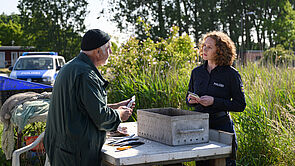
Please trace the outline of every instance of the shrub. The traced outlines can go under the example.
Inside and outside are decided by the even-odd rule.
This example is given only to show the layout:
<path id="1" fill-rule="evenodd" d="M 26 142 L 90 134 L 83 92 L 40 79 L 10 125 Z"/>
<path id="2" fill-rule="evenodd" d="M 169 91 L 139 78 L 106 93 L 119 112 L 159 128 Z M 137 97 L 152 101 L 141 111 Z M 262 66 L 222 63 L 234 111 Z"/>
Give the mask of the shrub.
<path id="1" fill-rule="evenodd" d="M 295 66 L 294 62 L 295 60 L 295 56 L 293 51 L 291 50 L 285 50 L 283 46 L 282 45 L 278 45 L 274 48 L 271 48 L 265 51 L 263 55 L 262 62 L 262 63 L 267 65 L 270 64 L 277 66 Z"/>

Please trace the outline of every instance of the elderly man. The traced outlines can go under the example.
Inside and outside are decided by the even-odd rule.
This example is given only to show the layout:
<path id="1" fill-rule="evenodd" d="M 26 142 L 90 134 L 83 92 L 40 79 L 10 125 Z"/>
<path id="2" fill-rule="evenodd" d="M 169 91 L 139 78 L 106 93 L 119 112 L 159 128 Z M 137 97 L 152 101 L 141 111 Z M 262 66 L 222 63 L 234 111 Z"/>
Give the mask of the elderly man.
<path id="1" fill-rule="evenodd" d="M 126 121 L 132 113 L 132 109 L 126 107 L 128 100 L 113 104 L 108 105 L 106 89 L 108 82 L 102 76 L 96 67 L 106 64 L 109 56 L 112 53 L 111 48 L 110 37 L 104 32 L 98 29 L 93 29 L 86 32 L 82 39 L 81 46 L 82 50 L 80 54 L 64 66 L 60 71 L 56 79 L 54 86 L 48 115 L 44 141 L 45 149 L 52 166 L 61 165 L 67 165 L 72 166 L 79 165 L 83 166 L 88 165 L 100 165 L 101 161 L 100 157 L 101 149 L 105 141 L 106 131 L 115 130 L 122 121 Z"/>

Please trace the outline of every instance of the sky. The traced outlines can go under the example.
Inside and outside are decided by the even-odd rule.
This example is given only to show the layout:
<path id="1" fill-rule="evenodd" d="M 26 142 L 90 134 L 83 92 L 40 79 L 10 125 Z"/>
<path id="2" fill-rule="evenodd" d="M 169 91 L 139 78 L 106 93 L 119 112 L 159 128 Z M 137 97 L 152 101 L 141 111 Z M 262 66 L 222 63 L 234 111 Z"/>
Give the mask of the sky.
<path id="1" fill-rule="evenodd" d="M 116 28 L 114 23 L 109 22 L 106 18 L 102 17 L 99 20 L 97 19 L 99 11 L 101 11 L 102 7 L 106 6 L 106 1 L 100 0 L 87 0 L 89 4 L 88 5 L 87 9 L 89 12 L 85 19 L 86 30 L 87 29 L 95 29 L 97 28 L 102 30 L 106 32 L 114 38 L 112 40 L 116 42 L 121 43 L 125 41 L 129 38 L 130 34 L 122 33 L 121 34 L 117 28 Z M 18 1 L 19 0 L 0 0 L 0 2 L 2 2 L 0 6 L 0 14 L 4 13 L 8 15 L 12 14 L 13 13 L 19 14 L 18 7 L 17 9 Z"/>

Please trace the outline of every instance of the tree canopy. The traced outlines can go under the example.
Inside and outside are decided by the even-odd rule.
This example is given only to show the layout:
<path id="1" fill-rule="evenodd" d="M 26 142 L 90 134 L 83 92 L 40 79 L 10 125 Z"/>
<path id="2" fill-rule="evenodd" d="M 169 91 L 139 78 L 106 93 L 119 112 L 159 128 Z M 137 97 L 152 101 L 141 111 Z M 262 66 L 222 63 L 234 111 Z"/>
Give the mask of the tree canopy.
<path id="1" fill-rule="evenodd" d="M 68 59 L 72 57 L 74 54 L 78 53 L 80 49 L 80 44 L 81 34 L 85 29 L 84 20 L 87 13 L 86 8 L 88 4 L 86 0 L 69 0 L 65 1 L 55 0 L 41 0 L 37 1 L 33 0 L 20 0 L 18 6 L 19 11 L 20 9 L 20 22 L 22 26 L 24 37 L 27 41 L 27 44 L 35 46 L 37 50 L 44 51 L 56 51 Z"/>
<path id="2" fill-rule="evenodd" d="M 6 14 L 1 14 L 0 17 L 0 44 L 3 45 L 22 45 L 24 44 L 23 33 L 22 27 L 20 23 L 20 19 L 18 15 L 13 14 L 9 16 L 5 15 Z"/>
<path id="3" fill-rule="evenodd" d="M 295 21 L 294 14 L 294 9 L 295 1 L 291 0 L 283 0 L 279 1 L 273 0 L 263 0 L 259 1 L 251 0 L 167 0 L 108 0 L 109 6 L 102 10 L 101 15 L 111 15 L 110 20 L 116 22 L 118 28 L 122 31 L 128 31 L 131 24 L 136 27 L 135 32 L 138 38 L 145 39 L 142 27 L 138 26 L 136 18 L 140 17 L 146 22 L 151 25 L 151 38 L 157 41 L 157 37 L 167 37 L 169 28 L 175 25 L 179 27 L 179 35 L 185 33 L 194 37 L 197 43 L 202 34 L 215 30 L 219 30 L 227 33 L 239 47 L 244 42 L 244 49 L 265 49 L 280 44 L 289 49 L 294 49 L 294 26 Z M 257 43 L 253 40 L 257 38 Z"/>
<path id="4" fill-rule="evenodd" d="M 280 44 L 286 49 L 294 49 L 295 45 L 294 41 L 295 37 L 295 21 L 294 0 L 263 0 L 259 1 L 251 0 L 150 0 L 108 0 L 100 14 L 109 17 L 109 20 L 115 22 L 118 28 L 124 33 L 134 27 L 134 32 L 137 38 L 142 40 L 149 38 L 155 41 L 159 41 L 168 37 L 172 27 L 179 26 L 178 36 L 186 34 L 194 38 L 197 43 L 202 34 L 215 30 L 219 30 L 227 33 L 237 45 L 239 50 L 243 43 L 243 50 L 252 49 L 258 49 L 263 50 Z M 38 1 L 30 0 L 20 0 L 18 6 L 20 13 L 19 15 L 13 14 L 8 16 L 4 14 L 0 15 L 0 44 L 5 45 L 20 45 L 33 46 L 39 51 L 56 51 L 63 55 L 69 59 L 79 52 L 80 46 L 81 35 L 85 30 L 84 19 L 88 13 L 86 9 L 87 5 L 87 0 L 69 0 L 65 1 L 55 0 L 42 0 Z M 142 22 L 146 22 L 148 26 L 143 26 Z M 149 28 L 149 34 L 146 33 Z"/>

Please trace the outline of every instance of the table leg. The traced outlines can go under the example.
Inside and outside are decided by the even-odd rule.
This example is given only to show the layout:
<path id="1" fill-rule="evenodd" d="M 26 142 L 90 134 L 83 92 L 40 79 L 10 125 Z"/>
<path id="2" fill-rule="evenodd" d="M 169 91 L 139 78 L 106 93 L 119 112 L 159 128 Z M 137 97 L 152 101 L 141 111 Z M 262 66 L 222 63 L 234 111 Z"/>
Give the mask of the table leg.
<path id="1" fill-rule="evenodd" d="M 226 158 L 220 158 L 216 159 L 211 159 L 209 162 L 209 166 L 226 166 Z"/>

